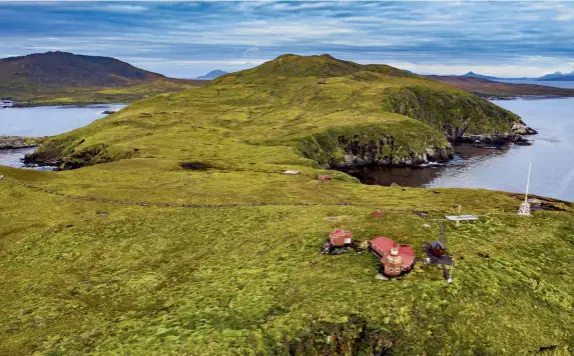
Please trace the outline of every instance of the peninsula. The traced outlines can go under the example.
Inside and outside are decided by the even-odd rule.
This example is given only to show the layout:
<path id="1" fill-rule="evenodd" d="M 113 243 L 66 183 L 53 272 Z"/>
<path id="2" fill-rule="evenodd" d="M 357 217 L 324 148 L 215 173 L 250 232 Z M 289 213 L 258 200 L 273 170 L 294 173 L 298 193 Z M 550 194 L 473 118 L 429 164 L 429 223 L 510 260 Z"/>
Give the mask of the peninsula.
<path id="1" fill-rule="evenodd" d="M 473 136 L 504 140 L 516 140 L 525 126 L 518 116 L 464 90 L 384 65 L 362 65 L 326 56 L 283 55 L 258 67 L 225 75 L 197 89 L 146 98 L 83 128 L 47 139 L 30 159 L 60 164 L 60 172 L 29 171 L 0 166 L 0 269 L 5 272 L 0 281 L 0 355 L 122 354 L 257 355 L 428 355 L 451 354 L 518 355 L 550 351 L 566 355 L 574 348 L 574 265 L 572 261 L 573 204 L 540 197 L 541 210 L 526 218 L 516 214 L 523 195 L 488 190 L 403 188 L 364 185 L 336 168 L 368 164 L 414 165 L 431 160 L 449 159 L 451 141 Z M 350 230 L 358 245 L 381 235 L 412 247 L 416 257 L 424 258 L 423 245 L 439 238 L 442 223 L 446 231 L 448 251 L 456 266 L 449 285 L 437 267 L 416 262 L 410 274 L 384 282 L 376 278 L 379 259 L 366 252 L 331 256 L 318 253 L 332 230 Z M 478 219 L 459 223 L 438 220 L 461 214 L 473 214 Z"/>

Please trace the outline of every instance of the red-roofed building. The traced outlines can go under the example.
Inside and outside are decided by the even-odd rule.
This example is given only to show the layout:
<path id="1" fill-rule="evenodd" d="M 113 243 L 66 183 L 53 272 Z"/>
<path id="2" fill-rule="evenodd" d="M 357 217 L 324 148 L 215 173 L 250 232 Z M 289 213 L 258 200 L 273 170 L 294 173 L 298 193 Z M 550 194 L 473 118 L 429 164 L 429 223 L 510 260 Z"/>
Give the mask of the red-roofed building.
<path id="1" fill-rule="evenodd" d="M 331 232 L 329 236 L 330 238 L 330 242 L 333 247 L 340 247 L 351 244 L 352 242 L 352 232 L 339 229 L 335 229 L 337 230 Z"/>
<path id="2" fill-rule="evenodd" d="M 410 271 L 413 267 L 416 255 L 411 246 L 401 246 L 391 239 L 384 237 L 377 237 L 369 242 L 371 251 L 379 257 L 384 267 L 384 273 L 390 276 L 396 276 L 404 272 Z"/>

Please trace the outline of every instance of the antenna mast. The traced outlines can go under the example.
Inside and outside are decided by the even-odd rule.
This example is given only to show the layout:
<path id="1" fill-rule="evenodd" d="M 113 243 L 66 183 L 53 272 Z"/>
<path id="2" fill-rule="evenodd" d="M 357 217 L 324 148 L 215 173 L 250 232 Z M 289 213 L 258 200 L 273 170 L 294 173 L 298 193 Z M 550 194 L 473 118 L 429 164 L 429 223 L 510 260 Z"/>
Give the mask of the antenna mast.
<path id="1" fill-rule="evenodd" d="M 532 165 L 530 161 L 529 165 L 527 181 L 526 189 L 525 198 L 524 202 L 521 204 L 519 210 L 518 215 L 523 215 L 527 216 L 531 215 L 531 210 L 530 205 L 528 202 L 528 197 L 530 181 L 531 173 L 531 167 Z"/>

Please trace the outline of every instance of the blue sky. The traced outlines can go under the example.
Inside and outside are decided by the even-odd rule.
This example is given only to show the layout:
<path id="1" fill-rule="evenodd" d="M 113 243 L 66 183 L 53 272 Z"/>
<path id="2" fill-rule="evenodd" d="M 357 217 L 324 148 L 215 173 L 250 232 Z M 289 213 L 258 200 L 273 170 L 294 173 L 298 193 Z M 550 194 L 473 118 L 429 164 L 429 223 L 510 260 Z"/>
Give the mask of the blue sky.
<path id="1" fill-rule="evenodd" d="M 256 1 L 232 2 L 217 1 L 205 2 L 87 2 L 53 1 L 24 2 L 12 0 L 0 3 L 0 57 L 58 50 L 83 54 L 112 56 L 146 69 L 177 77 L 195 77 L 213 69 L 233 71 L 255 66 L 284 53 L 309 54 L 328 53 L 336 57 L 361 63 L 385 63 L 422 73 L 461 74 L 470 70 L 484 74 L 506 76 L 535 76 L 557 71 L 574 71 L 574 2 L 509 2 L 461 1 L 390 2 L 346 1 L 325 2 L 303 1 L 296 2 Z"/>

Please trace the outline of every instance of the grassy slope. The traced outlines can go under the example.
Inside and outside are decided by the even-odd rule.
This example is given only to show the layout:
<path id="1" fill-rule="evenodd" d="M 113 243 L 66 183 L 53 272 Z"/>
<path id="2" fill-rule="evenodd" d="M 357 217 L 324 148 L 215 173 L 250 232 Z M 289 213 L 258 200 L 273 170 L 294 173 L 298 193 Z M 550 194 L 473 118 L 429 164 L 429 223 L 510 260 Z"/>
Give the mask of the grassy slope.
<path id="1" fill-rule="evenodd" d="M 336 137 L 346 137 L 362 145 L 381 137 L 391 137 L 395 143 L 390 152 L 382 152 L 400 158 L 423 153 L 430 147 L 445 148 L 448 144 L 443 134 L 445 127 L 464 127 L 467 133 L 488 133 L 508 131 L 519 118 L 511 113 L 461 90 L 385 66 L 363 66 L 335 60 L 329 57 L 291 57 L 287 56 L 253 69 L 221 77 L 201 89 L 172 95 L 165 95 L 136 103 L 130 109 L 81 129 L 56 137 L 38 150 L 38 154 L 63 161 L 72 166 L 104 162 L 127 157 L 150 157 L 180 160 L 200 160 L 225 166 L 232 165 L 243 166 L 253 161 L 268 164 L 297 164 L 314 165 L 341 161 L 344 148 L 337 142 Z M 303 161 L 300 152 L 315 161 Z"/>
<path id="2" fill-rule="evenodd" d="M 18 102 L 20 106 L 60 105 L 83 104 L 114 103 L 129 103 L 149 97 L 155 96 L 162 93 L 178 92 L 196 88 L 205 84 L 205 81 L 187 80 L 165 80 L 161 79 L 147 83 L 136 84 L 120 88 L 110 87 L 68 88 L 47 88 L 43 89 L 33 88 L 27 91 L 20 91 L 16 92 L 10 91 L 0 92 L 0 97 L 10 98 Z"/>
<path id="3" fill-rule="evenodd" d="M 574 320 L 573 207 L 558 203 L 563 212 L 539 212 L 529 219 L 514 215 L 519 201 L 505 193 L 481 190 L 393 188 L 363 185 L 339 172 L 317 189 L 318 164 L 297 154 L 297 140 L 332 126 L 350 130 L 360 119 L 379 128 L 421 124 L 417 120 L 373 110 L 377 102 L 355 101 L 341 89 L 350 86 L 349 78 L 326 78 L 329 84 L 318 87 L 301 77 L 290 79 L 290 91 L 280 78 L 262 89 L 253 83 L 233 83 L 233 77 L 223 77 L 213 85 L 181 94 L 165 95 L 133 104 L 129 108 L 61 138 L 86 139 L 80 148 L 106 142 L 109 152 L 136 151 L 135 158 L 64 172 L 36 172 L 0 167 L 0 175 L 67 194 L 133 201 L 208 204 L 235 203 L 280 203 L 285 205 L 194 209 L 126 205 L 72 200 L 0 181 L 0 267 L 4 272 L 0 287 L 0 333 L 0 354 L 15 355 L 34 353 L 50 355 L 84 354 L 265 355 L 368 355 L 387 347 L 395 354 L 519 354 L 555 346 L 552 353 L 566 355 L 573 350 Z M 413 245 L 422 258 L 422 244 L 438 237 L 439 224 L 413 215 L 410 210 L 433 210 L 433 218 L 455 212 L 461 204 L 465 213 L 492 214 L 475 223 L 448 226 L 448 245 L 457 262 L 453 284 L 446 285 L 439 269 L 419 266 L 404 279 L 382 282 L 375 279 L 377 259 L 367 253 L 324 257 L 316 253 L 330 230 L 337 227 L 351 229 L 360 241 L 382 234 Z M 203 161 L 215 167 L 206 171 L 183 170 L 178 164 L 183 161 Z M 377 97 L 380 87 L 357 87 L 353 81 L 354 97 Z M 387 209 L 383 218 L 372 218 L 373 206 Z M 285 169 L 301 169 L 302 175 L 288 176 L 279 173 Z M 353 202 L 342 206 L 341 199 Z"/>

